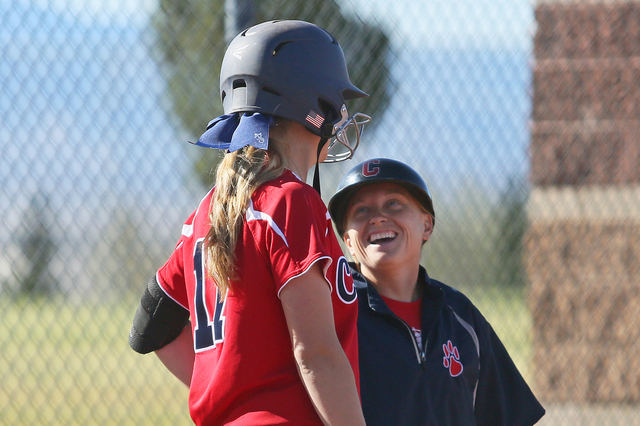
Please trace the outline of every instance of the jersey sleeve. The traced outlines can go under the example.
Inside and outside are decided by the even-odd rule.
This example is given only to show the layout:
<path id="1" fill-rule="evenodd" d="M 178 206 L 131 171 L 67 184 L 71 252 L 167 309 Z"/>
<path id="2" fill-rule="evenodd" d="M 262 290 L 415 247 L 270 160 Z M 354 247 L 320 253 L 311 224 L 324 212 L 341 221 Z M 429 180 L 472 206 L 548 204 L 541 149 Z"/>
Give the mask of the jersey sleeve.
<path id="1" fill-rule="evenodd" d="M 479 327 L 480 351 L 480 375 L 478 383 L 475 411 L 478 425 L 487 426 L 501 425 L 506 426 L 527 426 L 534 425 L 544 415 L 545 411 L 518 370 L 503 344 L 491 326 L 478 312 L 477 314 L 481 318 L 475 323 L 483 325 Z"/>
<path id="2" fill-rule="evenodd" d="M 304 273 L 312 264 L 321 259 L 327 259 L 323 264 L 325 270 L 331 260 L 330 252 L 327 246 L 328 230 L 329 232 L 327 210 L 321 198 L 310 188 L 297 183 L 289 183 L 289 186 L 282 190 L 277 199 L 265 212 L 253 210 L 251 218 L 260 220 L 260 228 L 259 232 L 264 240 L 263 249 L 270 262 L 273 276 L 278 292 L 286 285 L 289 280 Z"/>

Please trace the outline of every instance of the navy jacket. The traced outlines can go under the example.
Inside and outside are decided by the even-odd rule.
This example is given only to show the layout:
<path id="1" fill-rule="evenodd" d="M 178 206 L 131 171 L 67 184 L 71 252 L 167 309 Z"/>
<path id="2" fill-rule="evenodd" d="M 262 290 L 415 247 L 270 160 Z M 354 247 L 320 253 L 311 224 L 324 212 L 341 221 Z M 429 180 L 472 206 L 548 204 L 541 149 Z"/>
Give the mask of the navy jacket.
<path id="1" fill-rule="evenodd" d="M 358 293 L 359 307 L 358 325 L 360 364 L 360 386 L 364 415 L 368 426 L 469 425 L 503 426 L 534 425 L 546 412 L 523 379 L 500 340 L 490 325 L 468 298 L 458 291 L 444 284 L 429 278 L 425 269 L 420 267 L 419 285 L 423 286 L 422 299 L 422 347 L 419 347 L 411 329 L 389 309 L 376 290 L 362 275 L 352 269 Z"/>

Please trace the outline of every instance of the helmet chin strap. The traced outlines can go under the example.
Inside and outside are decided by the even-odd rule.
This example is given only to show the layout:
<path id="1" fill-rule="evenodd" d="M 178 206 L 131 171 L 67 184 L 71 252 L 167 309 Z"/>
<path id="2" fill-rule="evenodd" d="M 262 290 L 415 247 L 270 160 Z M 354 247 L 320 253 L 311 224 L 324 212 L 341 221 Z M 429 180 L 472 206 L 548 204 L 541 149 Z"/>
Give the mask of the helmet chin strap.
<path id="1" fill-rule="evenodd" d="M 322 137 L 319 143 L 317 151 L 317 156 L 315 168 L 314 172 L 313 185 L 314 189 L 321 195 L 320 181 L 319 170 L 319 160 L 323 147 L 325 146 L 329 139 L 325 137 Z"/>

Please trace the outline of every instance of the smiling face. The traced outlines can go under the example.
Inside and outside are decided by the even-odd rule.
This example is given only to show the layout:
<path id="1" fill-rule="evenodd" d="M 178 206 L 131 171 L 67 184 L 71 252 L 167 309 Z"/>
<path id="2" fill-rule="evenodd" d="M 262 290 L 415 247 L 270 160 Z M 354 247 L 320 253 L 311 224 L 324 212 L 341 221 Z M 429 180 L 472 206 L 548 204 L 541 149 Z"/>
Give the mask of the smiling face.
<path id="1" fill-rule="evenodd" d="M 433 228 L 433 220 L 407 190 L 395 183 L 378 183 L 365 186 L 357 191 L 351 199 L 345 213 L 345 229 L 344 241 L 351 254 L 357 261 L 365 276 L 374 275 L 380 270 L 390 271 L 408 268 L 417 269 L 420 262 L 422 243 L 430 238 Z"/>

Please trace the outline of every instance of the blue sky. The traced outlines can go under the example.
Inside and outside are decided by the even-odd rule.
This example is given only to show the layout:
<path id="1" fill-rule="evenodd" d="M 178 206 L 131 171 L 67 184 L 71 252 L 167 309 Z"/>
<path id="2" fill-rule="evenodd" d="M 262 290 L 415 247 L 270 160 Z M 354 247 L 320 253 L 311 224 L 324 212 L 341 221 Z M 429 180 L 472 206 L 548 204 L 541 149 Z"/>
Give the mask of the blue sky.
<path id="1" fill-rule="evenodd" d="M 109 209 L 119 203 L 130 205 L 136 203 L 150 205 L 160 192 L 170 197 L 183 192 L 182 183 L 186 163 L 184 150 L 177 142 L 181 139 L 169 122 L 163 106 L 166 102 L 165 86 L 141 36 L 135 27 L 118 25 L 105 26 L 80 20 L 73 14 L 29 7 L 22 2 L 2 3 L 0 9 L 3 25 L 0 29 L 0 139 L 0 199 L 12 200 L 3 212 L 3 224 L 14 228 L 33 195 L 40 192 L 49 196 L 54 210 L 64 216 L 75 215 L 80 226 L 67 229 L 80 235 L 89 231 L 82 224 L 93 228 L 111 214 Z M 163 171 L 153 166 L 159 158 L 163 164 Z"/>
<path id="2" fill-rule="evenodd" d="M 357 12 L 362 18 L 376 20 L 386 27 L 402 34 L 403 42 L 426 48 L 470 48 L 529 49 L 531 44 L 531 34 L 534 29 L 533 4 L 527 0 L 356 0 L 345 2 L 345 8 L 351 12 Z"/>
<path id="3" fill-rule="evenodd" d="M 350 0 L 339 2 L 343 8 L 351 13 L 356 13 L 364 19 L 377 20 L 390 29 L 399 30 L 404 36 L 405 40 L 427 47 L 446 47 L 477 46 L 511 48 L 528 48 L 530 41 L 526 35 L 533 30 L 533 6 L 529 0 L 495 0 L 489 1 L 467 0 Z M 34 0 L 21 2 L 47 7 L 58 13 L 70 12 L 80 20 L 96 23 L 113 24 L 119 21 L 129 24 L 144 24 L 157 7 L 157 0 Z"/>
<path id="4" fill-rule="evenodd" d="M 0 133 L 30 140 L 29 147 L 40 154 L 55 153 L 52 162 L 60 161 L 58 154 L 68 148 L 74 152 L 88 150 L 97 155 L 86 155 L 86 170 L 103 170 L 124 176 L 124 183 L 131 185 L 145 143 L 167 144 L 180 161 L 179 137 L 165 115 L 167 101 L 163 82 L 147 51 L 148 21 L 156 6 L 156 0 L 14 0 L 0 5 L 5 26 L 0 32 L 3 59 L 0 63 L 0 75 L 5 83 L 0 97 L 10 100 L 0 110 L 5 125 L 0 125 Z M 403 141 L 429 140 L 430 154 L 424 159 L 407 158 L 427 164 L 432 160 L 458 179 L 465 177 L 456 171 L 474 172 L 478 158 L 498 149 L 505 159 L 492 166 L 505 168 L 502 175 L 526 172 L 529 66 L 533 12 L 531 4 L 524 0 L 416 0 L 354 0 L 343 7 L 351 13 L 357 12 L 362 18 L 379 22 L 391 35 L 395 51 L 392 65 L 396 84 L 390 93 L 394 96 L 390 109 L 382 116 L 375 117 L 378 134 L 367 133 L 368 155 L 403 156 Z M 123 159 L 118 170 L 99 161 L 113 157 Z M 52 136 L 41 151 L 38 146 L 43 135 Z M 400 146 L 388 149 L 389 141 L 395 139 Z"/>

